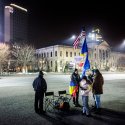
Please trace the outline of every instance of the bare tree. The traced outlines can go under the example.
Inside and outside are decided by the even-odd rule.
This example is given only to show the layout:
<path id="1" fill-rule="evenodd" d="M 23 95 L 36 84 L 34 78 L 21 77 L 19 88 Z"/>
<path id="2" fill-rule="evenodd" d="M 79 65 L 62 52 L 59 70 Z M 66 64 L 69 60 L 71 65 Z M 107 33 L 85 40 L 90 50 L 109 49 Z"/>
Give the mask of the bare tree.
<path id="1" fill-rule="evenodd" d="M 34 59 L 35 51 L 35 50 L 33 46 L 26 44 L 19 45 L 15 44 L 13 47 L 13 52 L 12 52 L 15 57 L 16 57 L 18 65 L 21 65 L 22 67 L 22 71 L 23 73 L 27 73 L 27 67 L 30 63 L 31 65 L 31 62 L 33 62 L 35 58 Z"/>
<path id="2" fill-rule="evenodd" d="M 3 65 L 7 64 L 8 60 L 8 57 L 10 53 L 9 48 L 9 46 L 3 43 L 0 43 L 0 74 L 2 74 L 3 70 Z"/>

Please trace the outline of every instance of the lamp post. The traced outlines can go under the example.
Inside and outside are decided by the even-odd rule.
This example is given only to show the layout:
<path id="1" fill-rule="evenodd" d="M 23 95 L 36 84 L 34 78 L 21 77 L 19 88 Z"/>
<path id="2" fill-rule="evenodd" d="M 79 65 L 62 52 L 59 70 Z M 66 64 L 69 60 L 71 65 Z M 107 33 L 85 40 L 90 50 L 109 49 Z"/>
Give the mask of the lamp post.
<path id="1" fill-rule="evenodd" d="M 125 39 L 123 42 L 123 48 L 125 48 Z"/>
<path id="2" fill-rule="evenodd" d="M 76 37 L 75 35 L 72 35 L 70 39 L 74 40 Z"/>
<path id="3" fill-rule="evenodd" d="M 123 49 L 124 52 L 125 48 L 124 50 L 125 46 L 125 41 L 124 39 L 122 43 L 119 47 L 119 48 L 122 52 Z"/>

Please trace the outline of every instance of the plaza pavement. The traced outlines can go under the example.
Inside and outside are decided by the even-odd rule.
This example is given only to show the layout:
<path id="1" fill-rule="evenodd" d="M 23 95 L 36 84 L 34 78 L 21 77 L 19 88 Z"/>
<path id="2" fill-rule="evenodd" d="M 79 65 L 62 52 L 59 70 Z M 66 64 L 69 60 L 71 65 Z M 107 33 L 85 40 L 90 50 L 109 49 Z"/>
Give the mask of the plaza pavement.
<path id="1" fill-rule="evenodd" d="M 103 73 L 103 75 L 105 79 L 104 89 L 104 93 L 102 96 L 102 111 L 100 115 L 96 114 L 92 111 L 92 117 L 89 118 L 81 115 L 82 108 L 77 108 L 73 106 L 71 101 L 71 109 L 68 113 L 66 112 L 61 112 L 51 113 L 47 112 L 46 115 L 39 115 L 35 113 L 33 108 L 34 96 L 34 92 L 32 87 L 32 83 L 33 79 L 38 75 L 36 74 L 24 75 L 20 75 L 5 77 L 1 77 L 0 82 L 0 125 L 124 125 L 125 123 L 125 74 L 123 73 Z M 48 84 L 48 91 L 54 91 L 56 95 L 59 90 L 64 90 L 66 89 L 68 93 L 68 87 L 70 79 L 70 74 L 58 74 L 49 73 L 44 76 Z M 91 94 L 90 97 L 90 107 L 93 103 L 93 99 Z M 81 97 L 79 99 L 80 101 L 81 106 L 82 104 Z"/>

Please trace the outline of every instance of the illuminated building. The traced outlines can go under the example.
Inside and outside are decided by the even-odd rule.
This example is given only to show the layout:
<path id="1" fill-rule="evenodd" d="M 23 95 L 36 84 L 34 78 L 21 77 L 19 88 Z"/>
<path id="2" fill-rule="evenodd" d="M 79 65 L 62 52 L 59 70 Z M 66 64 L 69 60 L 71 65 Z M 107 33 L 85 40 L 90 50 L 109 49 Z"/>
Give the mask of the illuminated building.
<path id="1" fill-rule="evenodd" d="M 61 45 L 57 44 L 55 45 L 42 48 L 36 50 L 36 53 L 39 60 L 40 61 L 39 66 L 44 70 L 48 70 L 55 72 L 55 71 L 60 72 L 64 71 L 66 67 L 67 69 L 67 66 L 69 70 L 75 68 L 75 67 L 79 69 L 80 70 L 82 70 L 83 65 L 79 64 L 82 62 L 85 62 L 81 59 L 80 55 L 81 49 L 81 45 L 78 49 L 74 49 L 72 45 L 73 45 L 73 41 L 64 41 Z M 119 52 L 113 51 L 109 44 L 104 40 L 103 40 L 101 35 L 99 34 L 99 30 L 94 30 L 96 31 L 92 31 L 92 33 L 87 36 L 88 51 L 89 55 L 89 59 L 91 66 L 91 68 L 97 68 L 101 70 L 108 70 L 114 71 L 116 70 L 121 71 L 125 71 L 125 54 Z"/>
<path id="2" fill-rule="evenodd" d="M 16 43 L 14 42 L 18 43 L 27 42 L 28 40 L 28 28 L 27 30 L 28 26 L 27 22 L 28 17 L 26 16 L 28 16 L 27 9 L 26 9 L 15 4 L 10 4 L 9 6 L 5 6 L 4 11 L 4 41 L 7 42 L 11 43 L 9 42 Z"/>
<path id="3" fill-rule="evenodd" d="M 4 28 L 4 4 L 3 0 L 0 0 L 0 42 L 3 42 L 4 38 L 3 40 Z"/>

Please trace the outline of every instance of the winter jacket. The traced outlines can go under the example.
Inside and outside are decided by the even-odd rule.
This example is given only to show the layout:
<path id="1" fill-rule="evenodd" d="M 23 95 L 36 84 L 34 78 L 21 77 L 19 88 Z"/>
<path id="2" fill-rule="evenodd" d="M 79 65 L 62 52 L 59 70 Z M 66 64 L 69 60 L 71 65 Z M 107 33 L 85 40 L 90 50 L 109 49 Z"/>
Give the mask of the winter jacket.
<path id="1" fill-rule="evenodd" d="M 100 73 L 96 75 L 94 79 L 92 90 L 93 94 L 103 94 L 103 87 L 104 81 L 103 77 L 101 73 Z"/>
<path id="2" fill-rule="evenodd" d="M 34 91 L 39 92 L 46 92 L 47 88 L 47 85 L 45 79 L 40 75 L 33 81 L 33 85 Z"/>
<path id="3" fill-rule="evenodd" d="M 71 81 L 76 85 L 74 86 L 79 85 L 80 79 L 80 78 L 79 74 L 77 74 L 74 72 L 71 77 Z"/>
<path id="4" fill-rule="evenodd" d="M 83 96 L 89 96 L 89 92 L 91 91 L 91 85 L 87 82 L 89 81 L 83 80 L 80 82 L 81 94 Z"/>

